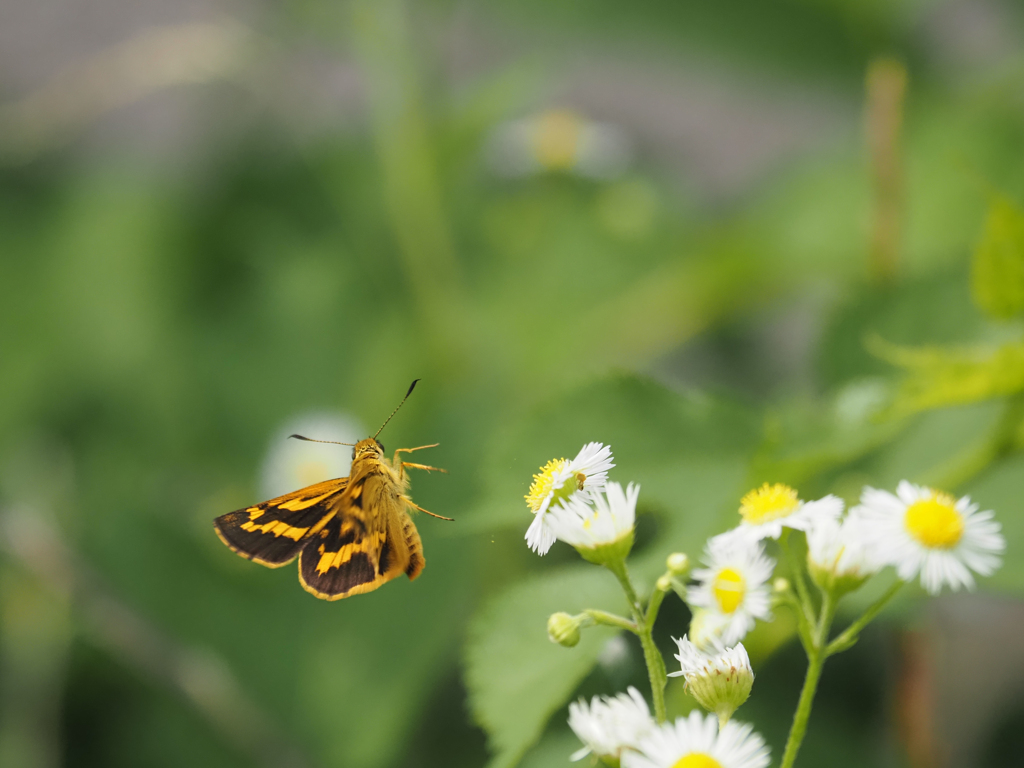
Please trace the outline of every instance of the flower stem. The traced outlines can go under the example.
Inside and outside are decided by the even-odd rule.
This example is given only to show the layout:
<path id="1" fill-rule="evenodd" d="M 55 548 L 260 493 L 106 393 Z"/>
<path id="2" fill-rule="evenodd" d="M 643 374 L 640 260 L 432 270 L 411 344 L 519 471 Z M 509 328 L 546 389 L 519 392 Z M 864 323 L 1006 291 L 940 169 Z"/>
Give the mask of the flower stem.
<path id="1" fill-rule="evenodd" d="M 615 575 L 623 589 L 632 612 L 637 634 L 640 639 L 649 676 L 655 715 L 658 722 L 664 722 L 666 718 L 664 691 L 667 681 L 666 671 L 663 659 L 653 640 L 652 629 L 663 593 L 658 597 L 659 589 L 652 595 L 647 617 L 630 579 L 624 560 L 613 560 L 604 564 Z"/>
<path id="2" fill-rule="evenodd" d="M 859 633 L 882 609 L 895 595 L 904 584 L 903 580 L 896 580 L 893 585 L 858 618 L 830 643 L 825 649 L 825 655 L 828 656 L 845 649 L 856 640 Z"/>
<path id="3" fill-rule="evenodd" d="M 825 593 L 811 645 L 807 650 L 808 656 L 808 666 L 804 683 L 785 749 L 780 768 L 792 768 L 806 732 L 814 697 L 827 654 L 825 647 L 835 611 L 835 597 L 830 593 Z"/>
<path id="4" fill-rule="evenodd" d="M 638 635 L 638 629 L 636 624 L 620 616 L 596 609 L 587 609 L 582 614 L 590 618 L 594 624 L 598 624 L 615 627 L 629 631 Z"/>

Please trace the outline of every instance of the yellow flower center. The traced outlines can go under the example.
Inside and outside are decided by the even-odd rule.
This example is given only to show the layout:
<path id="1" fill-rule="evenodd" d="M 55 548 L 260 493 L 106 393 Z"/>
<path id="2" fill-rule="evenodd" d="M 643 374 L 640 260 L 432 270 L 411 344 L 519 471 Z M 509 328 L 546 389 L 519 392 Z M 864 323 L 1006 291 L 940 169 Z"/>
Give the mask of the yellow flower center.
<path id="1" fill-rule="evenodd" d="M 948 549 L 954 547 L 961 539 L 964 527 L 962 517 L 955 507 L 957 501 L 948 494 L 933 492 L 930 498 L 917 501 L 907 507 L 904 523 L 909 533 L 927 548 Z"/>
<path id="2" fill-rule="evenodd" d="M 722 768 L 721 763 L 706 753 L 689 753 L 681 758 L 673 764 L 672 768 Z"/>
<path id="3" fill-rule="evenodd" d="M 575 489 L 573 484 L 564 484 L 555 488 L 555 474 L 559 473 L 568 463 L 567 459 L 562 458 L 550 460 L 534 477 L 528 493 L 525 497 L 526 501 L 530 508 L 535 514 L 540 510 L 543 503 L 550 492 L 555 491 L 555 498 L 551 499 L 553 503 L 561 497 L 567 498 Z"/>
<path id="4" fill-rule="evenodd" d="M 745 581 L 743 577 L 737 570 L 730 568 L 723 568 L 716 576 L 713 583 L 713 593 L 723 613 L 730 614 L 734 612 L 742 602 L 745 592 Z"/>
<path id="5" fill-rule="evenodd" d="M 556 110 L 545 113 L 538 118 L 533 149 L 538 162 L 545 170 L 568 170 L 575 164 L 583 125 L 579 117 L 571 111 Z"/>
<path id="6" fill-rule="evenodd" d="M 796 491 L 788 486 L 781 484 L 770 485 L 766 483 L 761 487 L 751 491 L 742 498 L 739 512 L 745 521 L 755 525 L 786 517 L 796 510 L 799 505 L 799 499 Z"/>

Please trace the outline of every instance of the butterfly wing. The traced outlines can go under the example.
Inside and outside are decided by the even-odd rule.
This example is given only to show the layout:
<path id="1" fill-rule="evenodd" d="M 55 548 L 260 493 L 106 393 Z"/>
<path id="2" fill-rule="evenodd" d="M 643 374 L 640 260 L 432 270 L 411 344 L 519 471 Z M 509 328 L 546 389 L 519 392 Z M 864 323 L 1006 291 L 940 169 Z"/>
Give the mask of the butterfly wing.
<path id="1" fill-rule="evenodd" d="M 339 500 L 337 513 L 309 542 L 301 552 L 299 563 L 300 582 L 305 589 L 321 599 L 334 600 L 375 590 L 388 581 L 403 573 L 415 580 L 424 566 L 420 536 L 406 510 L 400 489 L 386 469 L 378 467 L 359 474 Z"/>
<path id="2" fill-rule="evenodd" d="M 216 518 L 214 525 L 216 533 L 228 547 L 241 556 L 272 568 L 280 567 L 293 560 L 307 543 L 327 526 L 335 515 L 349 482 L 349 478 L 338 478 L 319 483 L 253 506 L 237 510 Z"/>

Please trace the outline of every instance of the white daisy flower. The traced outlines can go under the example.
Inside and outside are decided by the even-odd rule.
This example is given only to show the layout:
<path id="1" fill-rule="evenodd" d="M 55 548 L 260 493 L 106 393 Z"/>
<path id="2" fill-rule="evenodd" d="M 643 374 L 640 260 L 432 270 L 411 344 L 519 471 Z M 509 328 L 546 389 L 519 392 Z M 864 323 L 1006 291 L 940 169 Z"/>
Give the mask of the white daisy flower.
<path id="1" fill-rule="evenodd" d="M 739 513 L 742 519 L 736 533 L 755 541 L 767 538 L 778 539 L 784 527 L 805 531 L 813 520 L 823 517 L 840 517 L 844 506 L 841 499 L 831 495 L 816 501 L 804 502 L 799 499 L 796 490 L 786 485 L 765 483 L 759 488 L 751 491 L 742 498 Z"/>
<path id="2" fill-rule="evenodd" d="M 632 141 L 624 130 L 616 125 L 591 120 L 570 110 L 552 109 L 526 118 L 505 122 L 492 131 L 485 144 L 485 157 L 494 173 L 507 177 L 521 177 L 550 172 L 572 173 L 587 178 L 608 179 L 620 176 L 629 166 L 633 153 Z"/>
<path id="3" fill-rule="evenodd" d="M 962 586 L 971 589 L 975 586 L 972 571 L 983 576 L 991 575 L 1000 565 L 1005 542 L 992 511 L 983 511 L 966 496 L 961 499 L 901 480 L 895 494 L 871 488 L 864 488 L 860 506 L 853 510 L 861 515 L 868 545 L 881 563 L 894 565 L 900 578 L 909 582 L 919 573 L 922 586 L 931 594 L 937 594 L 946 584 L 956 591 Z"/>
<path id="4" fill-rule="evenodd" d="M 589 705 L 582 699 L 569 705 L 569 725 L 585 746 L 571 755 L 570 760 L 578 760 L 592 753 L 597 756 L 619 759 L 624 752 L 637 747 L 641 739 L 650 734 L 656 726 L 645 701 L 636 688 L 630 686 L 626 693 L 611 697 L 604 696 L 594 697 Z"/>
<path id="5" fill-rule="evenodd" d="M 682 639 L 675 639 L 679 650 L 675 657 L 680 663 L 681 670 L 667 676 L 685 676 L 687 690 L 705 709 L 718 715 L 720 724 L 724 726 L 735 710 L 747 700 L 751 690 L 754 676 L 746 650 L 741 642 L 732 648 L 725 648 L 716 642 L 710 652 L 702 651 L 684 635 Z"/>
<path id="6" fill-rule="evenodd" d="M 260 486 L 262 498 L 273 498 L 325 480 L 347 476 L 351 465 L 351 449 L 341 446 L 288 439 L 290 434 L 300 434 L 314 439 L 353 443 L 365 437 L 367 430 L 354 418 L 344 413 L 313 412 L 300 415 L 286 421 L 272 437 L 261 471 Z"/>
<path id="7" fill-rule="evenodd" d="M 603 553 L 609 556 L 625 557 L 631 548 L 639 486 L 630 483 L 624 491 L 620 483 L 608 482 L 605 487 L 605 493 L 595 492 L 591 498 L 592 506 L 582 494 L 577 494 L 570 498 L 561 506 L 550 508 L 547 517 L 547 527 L 558 539 L 571 545 L 585 555 Z"/>
<path id="8" fill-rule="evenodd" d="M 743 638 L 754 627 L 755 619 L 770 620 L 770 588 L 768 583 L 776 562 L 765 555 L 763 548 L 759 543 L 729 533 L 717 536 L 708 541 L 703 560 L 707 567 L 694 570 L 693 574 L 698 583 L 687 588 L 687 603 L 700 609 L 702 636 L 717 635 L 725 646 L 731 646 Z"/>
<path id="9" fill-rule="evenodd" d="M 837 590 L 843 593 L 852 591 L 883 566 L 871 553 L 866 536 L 866 527 L 860 512 L 852 511 L 841 520 L 825 516 L 815 519 L 807 530 L 808 558 L 809 571 L 817 584 L 827 590 Z"/>
<path id="10" fill-rule="evenodd" d="M 525 500 L 536 517 L 528 529 L 525 537 L 530 548 L 542 555 L 546 554 L 556 539 L 556 534 L 550 529 L 548 511 L 553 506 L 559 506 L 578 493 L 589 499 L 604 488 L 608 470 L 614 466 L 611 448 L 600 443 L 593 442 L 585 445 L 573 460 L 555 459 L 548 462 L 534 478 Z"/>
<path id="11" fill-rule="evenodd" d="M 637 752 L 627 751 L 622 754 L 622 768 L 766 768 L 770 761 L 770 752 L 761 736 L 753 732 L 752 726 L 731 721 L 720 728 L 714 715 L 705 715 L 693 710 L 688 716 L 662 725 L 641 741 Z"/>

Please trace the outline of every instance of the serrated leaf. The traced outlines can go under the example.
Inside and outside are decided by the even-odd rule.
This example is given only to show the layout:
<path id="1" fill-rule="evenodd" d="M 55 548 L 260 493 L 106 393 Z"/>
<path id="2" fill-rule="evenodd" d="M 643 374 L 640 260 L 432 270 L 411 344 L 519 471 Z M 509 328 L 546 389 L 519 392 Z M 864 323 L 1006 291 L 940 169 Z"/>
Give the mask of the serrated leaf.
<path id="1" fill-rule="evenodd" d="M 601 606 L 624 612 L 627 608 L 619 586 L 608 571 L 582 564 L 552 576 L 538 576 L 517 585 L 493 601 L 480 612 L 471 625 L 466 661 L 466 676 L 472 710 L 477 720 L 488 732 L 493 753 L 492 768 L 514 766 L 527 748 L 535 742 L 551 714 L 564 703 L 593 666 L 604 644 L 616 631 L 610 628 L 594 627 L 583 631 L 580 643 L 573 648 L 565 648 L 548 641 L 545 625 L 550 614 L 561 610 L 576 614 L 587 607 Z"/>
<path id="2" fill-rule="evenodd" d="M 981 238 L 974 252 L 972 268 L 972 296 L 981 309 L 996 319 L 1007 319 L 1024 312 L 1024 213 L 1011 201 L 1002 197 L 996 197 L 991 204 Z"/>
<path id="3" fill-rule="evenodd" d="M 876 355 L 905 370 L 907 375 L 901 382 L 888 414 L 897 416 L 935 408 L 974 403 L 1010 395 L 1024 390 L 1024 343 L 1010 343 L 996 348 L 986 347 L 965 347 L 957 348 L 935 347 L 904 347 L 873 338 L 868 345 Z"/>

